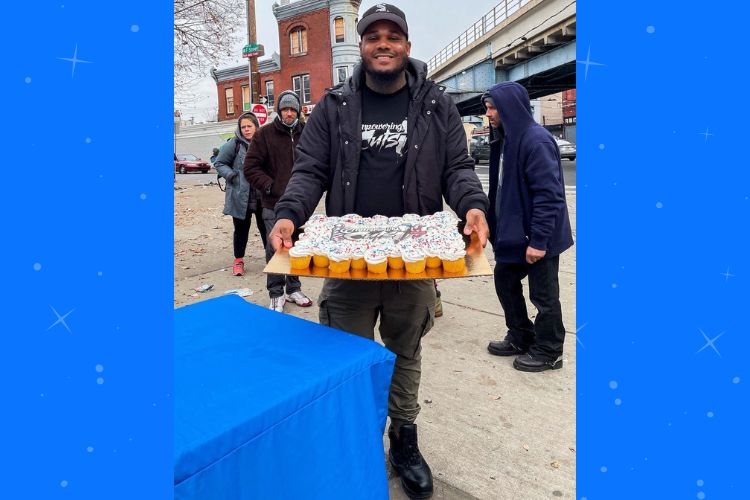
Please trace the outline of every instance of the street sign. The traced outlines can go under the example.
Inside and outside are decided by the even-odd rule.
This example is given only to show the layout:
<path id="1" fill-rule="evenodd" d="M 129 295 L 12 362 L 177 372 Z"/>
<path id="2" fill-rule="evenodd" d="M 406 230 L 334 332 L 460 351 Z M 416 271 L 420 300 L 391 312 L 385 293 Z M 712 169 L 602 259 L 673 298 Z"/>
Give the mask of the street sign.
<path id="1" fill-rule="evenodd" d="M 259 57 L 264 55 L 264 45 L 258 44 L 252 43 L 254 44 L 248 44 L 243 47 L 242 54 L 242 58 L 252 58 Z"/>
<path id="2" fill-rule="evenodd" d="M 264 96 L 260 96 L 259 100 L 260 102 L 261 103 L 265 105 L 268 101 L 266 97 Z"/>
<path id="3" fill-rule="evenodd" d="M 268 118 L 268 113 L 265 105 L 261 104 L 254 104 L 252 107 L 252 111 L 256 116 L 261 126 L 265 124 Z"/>

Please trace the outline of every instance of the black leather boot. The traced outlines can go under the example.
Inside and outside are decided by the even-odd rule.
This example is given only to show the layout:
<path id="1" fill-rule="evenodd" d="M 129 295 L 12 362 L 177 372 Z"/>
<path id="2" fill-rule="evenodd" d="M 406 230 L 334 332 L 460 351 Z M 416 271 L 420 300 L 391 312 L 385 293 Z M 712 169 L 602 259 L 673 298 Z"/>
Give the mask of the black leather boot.
<path id="1" fill-rule="evenodd" d="M 390 440 L 389 460 L 391 465 L 400 477 L 403 490 L 411 499 L 426 499 L 431 497 L 433 493 L 433 482 L 431 470 L 418 449 L 416 424 L 406 424 L 401 426 L 398 438 L 391 425 L 388 432 Z"/>

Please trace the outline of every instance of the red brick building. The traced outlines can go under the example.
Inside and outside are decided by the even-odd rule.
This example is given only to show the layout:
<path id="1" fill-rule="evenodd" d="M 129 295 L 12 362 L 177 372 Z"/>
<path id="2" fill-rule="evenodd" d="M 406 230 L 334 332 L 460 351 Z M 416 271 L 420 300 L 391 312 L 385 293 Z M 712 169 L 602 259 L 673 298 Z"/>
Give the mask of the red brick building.
<path id="1" fill-rule="evenodd" d="M 569 124 L 576 124 L 576 89 L 570 89 L 562 92 L 562 105 L 563 119 L 564 123 Z"/>
<path id="2" fill-rule="evenodd" d="M 258 62 L 258 74 L 253 74 L 253 86 L 256 94 L 264 97 L 270 113 L 275 105 L 278 94 L 285 90 L 293 90 L 299 95 L 305 113 L 311 112 L 314 105 L 322 96 L 325 90 L 349 75 L 358 58 L 356 27 L 357 15 L 360 0 L 300 0 L 293 2 L 287 0 L 273 6 L 273 11 L 278 23 L 279 43 L 279 54 L 274 53 L 271 58 Z M 250 97 L 248 77 L 248 63 L 235 67 L 211 71 L 217 85 L 219 121 L 235 120 L 245 109 L 249 109 Z"/>

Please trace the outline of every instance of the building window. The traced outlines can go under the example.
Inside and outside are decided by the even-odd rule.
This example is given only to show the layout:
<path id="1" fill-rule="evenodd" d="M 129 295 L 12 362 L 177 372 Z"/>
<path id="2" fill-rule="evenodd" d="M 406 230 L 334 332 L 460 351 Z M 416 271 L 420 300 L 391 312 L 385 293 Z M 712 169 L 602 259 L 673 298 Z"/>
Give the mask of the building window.
<path id="1" fill-rule="evenodd" d="M 266 97 L 267 101 L 266 105 L 272 108 L 274 107 L 274 101 L 275 103 L 274 94 L 274 80 L 267 80 L 265 83 Z"/>
<path id="2" fill-rule="evenodd" d="M 290 51 L 291 55 L 303 55 L 307 53 L 307 31 L 304 27 L 300 27 L 293 29 L 290 33 Z"/>
<path id="3" fill-rule="evenodd" d="M 292 77 L 293 83 L 293 89 L 300 99 L 303 104 L 311 103 L 310 78 L 309 74 L 304 74 Z"/>
<path id="4" fill-rule="evenodd" d="M 345 38 L 344 29 L 344 19 L 341 17 L 336 17 L 334 20 L 335 39 L 336 43 L 340 43 L 344 42 Z"/>
<path id="5" fill-rule="evenodd" d="M 242 93 L 242 97 L 243 111 L 249 111 L 251 107 L 251 105 L 250 107 L 251 101 L 249 93 L 249 85 L 245 85 L 241 87 Z"/>
<path id="6" fill-rule="evenodd" d="M 340 66 L 342 67 L 337 67 L 337 83 L 341 83 L 345 82 L 348 76 L 348 68 L 345 66 Z"/>
<path id="7" fill-rule="evenodd" d="M 234 105 L 233 88 L 225 88 L 226 111 L 227 115 L 231 115 L 234 114 Z"/>

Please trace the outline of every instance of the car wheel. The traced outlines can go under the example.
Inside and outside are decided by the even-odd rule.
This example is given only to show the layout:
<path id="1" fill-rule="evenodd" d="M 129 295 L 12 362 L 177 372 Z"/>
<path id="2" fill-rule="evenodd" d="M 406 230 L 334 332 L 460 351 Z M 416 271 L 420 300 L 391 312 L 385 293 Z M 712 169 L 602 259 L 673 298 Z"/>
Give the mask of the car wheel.
<path id="1" fill-rule="evenodd" d="M 204 174 L 208 173 L 209 170 L 202 170 L 201 172 Z"/>
<path id="2" fill-rule="evenodd" d="M 186 168 L 183 166 L 181 166 L 179 170 L 179 171 L 181 174 L 185 174 L 186 172 Z"/>

